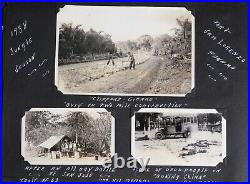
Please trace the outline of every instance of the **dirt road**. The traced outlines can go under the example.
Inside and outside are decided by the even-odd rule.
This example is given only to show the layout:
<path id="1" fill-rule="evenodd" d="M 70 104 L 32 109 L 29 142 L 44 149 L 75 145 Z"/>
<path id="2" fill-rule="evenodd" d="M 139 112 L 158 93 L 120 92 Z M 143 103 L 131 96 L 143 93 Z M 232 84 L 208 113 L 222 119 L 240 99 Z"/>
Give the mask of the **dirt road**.
<path id="1" fill-rule="evenodd" d="M 169 139 L 157 140 L 153 138 L 146 140 L 135 141 L 134 154 L 135 158 L 142 158 L 149 157 L 150 159 L 149 165 L 164 165 L 187 166 L 215 166 L 219 163 L 223 161 L 224 157 L 223 156 L 225 153 L 224 149 L 225 143 L 223 143 L 222 134 L 218 133 L 214 133 L 206 131 L 200 131 L 192 133 L 191 137 L 187 138 L 181 138 Z M 214 145 L 210 145 L 208 151 L 204 153 L 198 153 L 193 155 L 181 156 L 179 155 L 182 153 L 182 149 L 189 144 L 194 143 L 201 140 L 207 140 Z M 151 130 L 153 136 L 155 131 Z M 138 131 L 136 135 L 138 138 Z M 141 136 L 142 138 L 142 134 L 140 132 Z"/>
<path id="2" fill-rule="evenodd" d="M 187 93 L 190 88 L 191 75 L 186 74 L 177 68 L 178 69 L 171 68 L 172 61 L 162 56 L 151 56 L 149 57 L 144 57 L 144 59 L 136 59 L 137 63 L 135 70 L 124 67 L 124 64 L 122 61 L 115 61 L 115 66 L 110 65 L 106 67 L 106 61 L 101 62 L 97 63 L 95 67 L 90 68 L 87 63 L 83 63 L 86 65 L 73 65 L 69 67 L 65 66 L 59 67 L 59 86 L 63 92 L 68 93 L 108 93 L 119 94 L 123 93 L 128 94 L 159 94 L 174 93 L 182 91 Z M 171 80 L 167 87 L 161 87 L 162 83 L 165 79 L 165 77 L 167 81 Z M 188 87 L 183 90 L 183 85 Z M 166 77 L 164 73 L 171 75 Z M 124 63 L 127 67 L 128 63 Z M 93 76 L 94 73 L 97 76 Z M 171 74 L 175 73 L 175 75 Z"/>

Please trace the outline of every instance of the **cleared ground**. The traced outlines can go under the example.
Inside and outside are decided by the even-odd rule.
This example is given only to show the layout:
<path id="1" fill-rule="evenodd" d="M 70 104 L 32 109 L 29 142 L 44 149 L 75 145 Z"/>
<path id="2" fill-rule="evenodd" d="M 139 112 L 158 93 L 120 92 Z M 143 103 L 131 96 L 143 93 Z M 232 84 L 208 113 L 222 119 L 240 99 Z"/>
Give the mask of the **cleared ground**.
<path id="1" fill-rule="evenodd" d="M 77 93 L 102 93 L 125 94 L 185 94 L 191 91 L 191 61 L 173 61 L 164 56 L 152 56 L 146 53 L 135 54 L 136 66 L 135 70 L 128 69 L 129 63 L 126 58 L 115 59 L 115 66 L 111 63 L 107 66 L 107 60 L 67 65 L 59 66 L 58 69 L 58 87 L 62 92 L 74 94 Z"/>
<path id="2" fill-rule="evenodd" d="M 149 140 L 145 140 L 135 141 L 135 145 L 134 149 L 136 158 L 140 157 L 144 158 L 149 157 L 150 159 L 149 165 L 165 165 L 188 166 L 215 166 L 223 160 L 223 155 L 224 147 L 222 141 L 222 134 L 214 132 L 215 133 L 204 131 L 193 132 L 190 138 L 179 138 L 173 139 L 155 140 L 153 137 Z M 198 153 L 191 155 L 182 156 L 183 150 L 181 150 L 189 144 L 197 143 L 197 141 L 205 140 L 212 144 L 207 148 L 206 147 L 207 153 Z M 136 137 L 142 137 L 142 132 L 138 133 L 137 131 Z M 153 136 L 153 131 L 152 134 Z"/>

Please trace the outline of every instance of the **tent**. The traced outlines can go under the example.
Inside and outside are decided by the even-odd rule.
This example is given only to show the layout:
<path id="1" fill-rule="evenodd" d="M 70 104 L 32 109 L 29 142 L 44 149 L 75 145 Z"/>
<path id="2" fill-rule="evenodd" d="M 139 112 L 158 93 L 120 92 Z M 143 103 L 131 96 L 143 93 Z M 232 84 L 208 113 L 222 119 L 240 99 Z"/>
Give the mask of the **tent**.
<path id="1" fill-rule="evenodd" d="M 41 147 L 45 149 L 58 151 L 59 150 L 60 150 L 61 143 L 65 140 L 71 141 L 69 140 L 71 140 L 68 136 L 64 135 L 59 135 L 61 136 L 52 136 L 44 142 L 37 146 L 40 147 Z"/>

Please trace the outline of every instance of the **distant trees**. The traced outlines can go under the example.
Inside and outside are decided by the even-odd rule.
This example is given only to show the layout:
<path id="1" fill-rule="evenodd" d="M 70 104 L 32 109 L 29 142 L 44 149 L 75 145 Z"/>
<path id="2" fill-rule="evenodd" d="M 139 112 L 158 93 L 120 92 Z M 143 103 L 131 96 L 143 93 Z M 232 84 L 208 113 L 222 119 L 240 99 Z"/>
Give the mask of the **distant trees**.
<path id="1" fill-rule="evenodd" d="M 110 53 L 116 52 L 116 48 L 111 38 L 111 36 L 103 32 L 98 32 L 92 29 L 86 32 L 81 28 L 81 25 L 74 26 L 71 24 L 64 24 L 66 23 L 62 24 L 59 30 L 59 59 L 65 59 L 69 58 L 73 55 L 77 55 L 81 56 L 83 55 L 90 54 L 93 56 L 96 54 L 106 53 L 107 52 L 112 52 Z"/>
<path id="2" fill-rule="evenodd" d="M 168 46 L 170 46 L 170 44 L 172 37 L 167 34 L 162 34 L 164 35 L 161 35 L 155 38 L 153 44 L 152 43 L 152 47 L 154 50 L 154 55 L 159 55 L 160 53 L 164 55 L 167 55 L 168 51 L 168 50 L 172 49 Z"/>
<path id="3" fill-rule="evenodd" d="M 191 51 L 192 25 L 191 19 L 181 17 L 176 19 L 178 27 L 174 28 L 174 35 L 170 36 L 169 34 L 163 34 L 156 37 L 153 37 L 150 35 L 145 34 L 134 40 L 121 41 L 116 43 L 112 42 L 112 36 L 102 31 L 97 32 L 93 28 L 87 31 L 82 29 L 80 25 L 74 26 L 71 24 L 62 24 L 59 30 L 59 59 L 68 59 L 72 56 L 92 56 L 93 59 L 95 56 L 107 53 L 117 53 L 117 52 L 121 55 L 130 51 L 140 51 L 140 50 L 149 52 L 153 51 L 154 55 L 164 55 L 177 53 L 183 55 L 189 54 Z"/>
<path id="4" fill-rule="evenodd" d="M 137 51 L 139 48 L 136 42 L 134 41 L 129 40 L 125 41 L 120 41 L 116 43 L 116 47 L 118 51 L 120 54 L 124 53 L 128 53 L 130 50 L 130 52 Z"/>
<path id="5" fill-rule="evenodd" d="M 153 40 L 152 36 L 148 35 L 144 35 L 140 36 L 137 40 L 137 46 L 142 49 L 148 51 L 152 49 Z"/>

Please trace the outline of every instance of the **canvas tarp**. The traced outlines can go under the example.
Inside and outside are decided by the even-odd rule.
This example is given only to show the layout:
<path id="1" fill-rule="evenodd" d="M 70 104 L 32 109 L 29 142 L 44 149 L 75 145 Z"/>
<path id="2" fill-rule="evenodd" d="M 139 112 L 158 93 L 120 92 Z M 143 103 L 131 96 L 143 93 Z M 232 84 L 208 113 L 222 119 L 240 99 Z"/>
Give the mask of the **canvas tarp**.
<path id="1" fill-rule="evenodd" d="M 63 135 L 59 135 L 61 136 L 52 136 L 47 140 L 39 145 L 38 146 L 38 147 L 42 147 L 45 148 L 50 149 L 63 139 L 63 138 L 67 136 Z"/>

